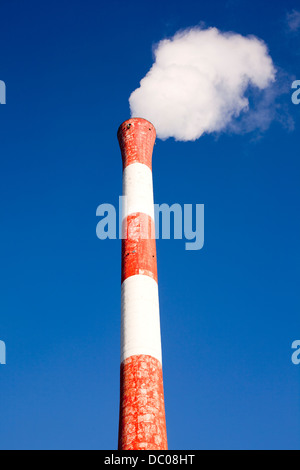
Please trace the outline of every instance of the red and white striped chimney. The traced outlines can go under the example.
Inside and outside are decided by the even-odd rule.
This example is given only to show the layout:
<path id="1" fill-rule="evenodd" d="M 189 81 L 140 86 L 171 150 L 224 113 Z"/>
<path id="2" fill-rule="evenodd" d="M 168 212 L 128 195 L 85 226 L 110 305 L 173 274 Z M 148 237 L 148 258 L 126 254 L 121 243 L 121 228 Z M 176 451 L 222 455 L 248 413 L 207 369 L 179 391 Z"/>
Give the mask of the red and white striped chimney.
<path id="1" fill-rule="evenodd" d="M 123 123 L 119 128 L 118 136 L 123 162 L 123 195 L 128 203 L 123 208 L 122 274 L 122 311 L 121 334 L 121 384 L 120 407 L 119 450 L 167 450 L 167 442 L 163 382 L 159 303 L 157 276 L 157 268 L 154 211 L 152 171 L 152 156 L 156 135 L 154 126 L 144 119 L 134 118 Z"/>

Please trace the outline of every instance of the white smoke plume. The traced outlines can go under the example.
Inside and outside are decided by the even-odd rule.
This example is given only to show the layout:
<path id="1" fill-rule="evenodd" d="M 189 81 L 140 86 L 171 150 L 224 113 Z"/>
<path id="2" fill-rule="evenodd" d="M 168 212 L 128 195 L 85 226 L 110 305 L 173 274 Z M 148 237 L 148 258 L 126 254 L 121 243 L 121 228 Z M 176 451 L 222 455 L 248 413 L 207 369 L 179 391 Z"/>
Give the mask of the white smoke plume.
<path id="1" fill-rule="evenodd" d="M 230 127 L 236 118 L 250 111 L 249 89 L 266 90 L 275 82 L 276 70 L 264 42 L 252 36 L 246 37 L 232 33 L 222 33 L 217 28 L 204 29 L 194 28 L 177 33 L 173 38 L 161 41 L 154 51 L 155 61 L 151 69 L 129 98 L 132 117 L 143 117 L 153 123 L 156 128 L 158 137 L 162 139 L 173 137 L 177 140 L 184 141 L 196 140 L 205 134 L 223 131 Z"/>

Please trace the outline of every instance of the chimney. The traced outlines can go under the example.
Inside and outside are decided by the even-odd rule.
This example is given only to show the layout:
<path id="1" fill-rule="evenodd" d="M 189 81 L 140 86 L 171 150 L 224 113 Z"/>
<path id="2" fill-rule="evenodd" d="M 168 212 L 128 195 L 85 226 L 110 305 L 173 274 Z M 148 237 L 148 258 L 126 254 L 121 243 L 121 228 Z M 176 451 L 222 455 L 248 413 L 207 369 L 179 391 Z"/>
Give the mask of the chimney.
<path id="1" fill-rule="evenodd" d="M 119 450 L 167 450 L 167 439 L 163 383 L 162 360 L 156 250 L 152 171 L 152 156 L 156 135 L 155 127 L 145 119 L 133 118 L 123 123 L 119 128 L 118 136 L 123 162 L 123 194 L 126 198 L 127 203 L 123 209 L 122 272 L 122 291 L 121 295 L 122 309 L 121 332 L 121 374 Z"/>

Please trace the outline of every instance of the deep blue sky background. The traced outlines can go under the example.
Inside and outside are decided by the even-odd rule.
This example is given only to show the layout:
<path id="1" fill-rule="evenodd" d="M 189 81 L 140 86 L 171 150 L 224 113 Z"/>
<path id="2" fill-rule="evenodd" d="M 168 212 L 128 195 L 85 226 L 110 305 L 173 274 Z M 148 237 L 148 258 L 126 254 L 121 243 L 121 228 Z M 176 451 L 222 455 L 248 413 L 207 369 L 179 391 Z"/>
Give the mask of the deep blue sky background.
<path id="1" fill-rule="evenodd" d="M 152 65 L 152 44 L 182 28 L 201 23 L 244 34 L 254 34 L 266 41 L 275 63 L 293 77 L 300 79 L 299 54 L 300 34 L 289 32 L 285 22 L 287 12 L 300 7 L 300 0 L 262 1 L 255 0 L 169 1 L 74 1 L 0 0 L 0 79 L 7 83 L 7 105 L 0 107 L 0 156 L 1 254 L 0 337 L 7 345 L 7 366 L 0 366 L 0 449 L 116 449 L 118 427 L 120 307 L 120 241 L 99 241 L 96 237 L 96 207 L 103 202 L 117 204 L 121 189 L 121 159 L 116 137 L 118 125 L 129 116 L 128 97 Z M 184 251 L 184 241 L 158 241 L 158 249 L 166 405 L 170 449 L 300 449 L 300 367 L 291 363 L 291 343 L 300 337 L 299 309 L 300 241 L 300 163 L 299 148 L 300 106 L 294 106 L 288 93 L 282 100 L 296 125 L 292 133 L 276 122 L 259 140 L 256 135 L 205 137 L 194 143 L 158 142 L 155 148 L 154 179 L 156 203 L 205 203 L 205 248 L 197 253 Z"/>

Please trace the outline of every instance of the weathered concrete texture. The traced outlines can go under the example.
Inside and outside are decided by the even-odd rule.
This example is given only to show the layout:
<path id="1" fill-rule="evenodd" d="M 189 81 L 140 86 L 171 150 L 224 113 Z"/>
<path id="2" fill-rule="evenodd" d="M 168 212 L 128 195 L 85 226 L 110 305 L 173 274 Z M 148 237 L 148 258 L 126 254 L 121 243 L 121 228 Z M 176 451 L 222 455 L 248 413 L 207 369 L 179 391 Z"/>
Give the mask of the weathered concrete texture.
<path id="1" fill-rule="evenodd" d="M 141 274 L 150 276 L 157 281 L 157 264 L 156 251 L 155 226 L 151 217 L 145 214 L 138 213 L 128 216 L 124 224 L 127 230 L 123 230 L 124 239 L 122 241 L 122 282 L 130 276 Z"/>
<path id="2" fill-rule="evenodd" d="M 159 361 L 150 356 L 141 355 L 128 358 L 121 366 L 121 396 L 120 417 L 119 450 L 167 450 L 168 445 L 167 441 L 164 398 L 162 367 Z"/>
<path id="3" fill-rule="evenodd" d="M 146 165 L 152 170 L 152 156 L 153 148 L 156 138 L 156 132 L 154 126 L 146 120 L 138 118 L 132 118 L 121 125 L 118 132 L 118 138 L 121 150 L 124 168 L 133 163 L 141 163 Z"/>

